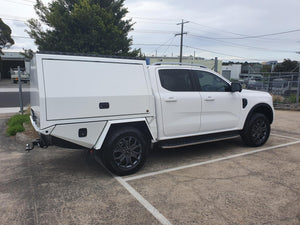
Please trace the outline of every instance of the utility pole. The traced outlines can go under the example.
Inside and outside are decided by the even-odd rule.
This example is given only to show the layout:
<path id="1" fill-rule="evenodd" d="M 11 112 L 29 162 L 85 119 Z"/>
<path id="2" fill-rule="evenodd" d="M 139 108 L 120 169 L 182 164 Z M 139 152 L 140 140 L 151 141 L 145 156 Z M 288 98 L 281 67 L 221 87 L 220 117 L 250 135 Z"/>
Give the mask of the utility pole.
<path id="1" fill-rule="evenodd" d="M 299 106 L 299 96 L 300 92 L 299 94 L 300 90 L 299 91 L 300 87 L 300 61 L 298 65 L 299 68 L 298 69 L 299 73 L 298 74 L 297 91 L 296 97 L 297 109 Z"/>
<path id="2" fill-rule="evenodd" d="M 22 91 L 21 76 L 20 66 L 18 66 L 18 76 L 19 92 L 19 102 L 21 114 L 23 115 L 23 102 Z"/>
<path id="3" fill-rule="evenodd" d="M 216 72 L 218 72 L 218 57 L 215 57 L 214 70 Z"/>
<path id="4" fill-rule="evenodd" d="M 180 63 L 182 63 L 182 55 L 183 41 L 183 35 L 186 34 L 187 34 L 187 32 L 183 32 L 183 27 L 185 23 L 189 23 L 189 21 L 184 21 L 182 18 L 182 22 L 177 24 L 177 25 L 181 25 L 181 33 L 175 34 L 175 36 L 176 36 L 180 35 L 181 37 L 180 52 Z"/>

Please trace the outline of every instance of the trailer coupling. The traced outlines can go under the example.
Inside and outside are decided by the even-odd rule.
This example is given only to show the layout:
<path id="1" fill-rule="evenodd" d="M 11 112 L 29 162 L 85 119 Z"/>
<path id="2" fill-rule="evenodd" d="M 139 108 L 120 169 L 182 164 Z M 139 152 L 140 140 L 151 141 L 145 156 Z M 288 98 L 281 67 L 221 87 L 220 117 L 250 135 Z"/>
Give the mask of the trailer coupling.
<path id="1" fill-rule="evenodd" d="M 47 148 L 48 146 L 48 145 L 45 140 L 42 137 L 39 139 L 34 140 L 31 144 L 26 144 L 26 146 L 25 151 L 29 152 L 29 151 L 33 150 L 35 146 L 37 146 L 43 148 Z"/>

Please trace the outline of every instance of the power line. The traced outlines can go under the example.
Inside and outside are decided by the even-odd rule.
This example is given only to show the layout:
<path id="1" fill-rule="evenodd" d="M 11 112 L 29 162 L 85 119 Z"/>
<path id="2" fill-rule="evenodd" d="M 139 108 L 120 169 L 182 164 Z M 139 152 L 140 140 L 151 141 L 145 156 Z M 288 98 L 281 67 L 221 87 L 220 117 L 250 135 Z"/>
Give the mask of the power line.
<path id="1" fill-rule="evenodd" d="M 177 23 L 165 22 L 159 22 L 155 21 L 155 24 L 159 24 L 170 25 L 175 26 L 176 24 Z M 143 21 L 138 20 L 138 21 L 135 22 L 134 20 L 134 22 L 138 24 L 143 23 L 147 23 L 150 24 L 148 23 L 154 24 L 152 20 L 152 22 L 150 21 L 145 20 L 147 21 L 145 21 L 141 20 Z"/>
<path id="2" fill-rule="evenodd" d="M 220 38 L 216 38 L 202 35 L 198 35 L 190 33 L 185 32 L 185 34 L 187 33 L 188 35 L 200 38 L 205 39 L 211 40 L 228 44 L 232 46 L 233 46 L 250 49 L 254 49 L 266 51 L 277 52 L 296 53 L 296 51 L 273 49 L 266 48 L 253 46 L 245 45 L 240 44 L 227 41 L 225 41 Z M 167 33 L 175 33 L 175 31 L 157 30 L 135 30 L 131 32 L 144 33 L 160 33 L 158 34 Z"/>
<path id="3" fill-rule="evenodd" d="M 298 32 L 300 31 L 300 29 L 294 29 L 296 30 L 291 30 L 287 31 L 279 32 L 267 34 L 257 35 L 251 36 L 241 37 L 231 38 L 233 37 L 217 38 L 218 39 L 244 39 L 255 38 L 259 38 L 263 37 L 272 36 L 284 34 Z"/>
<path id="4" fill-rule="evenodd" d="M 2 19 L 14 21 L 25 22 L 27 22 L 25 20 L 15 19 L 13 19 L 1 17 Z"/>
<path id="5" fill-rule="evenodd" d="M 1 16 L 0 14 L 0 18 L 8 20 L 12 20 L 17 21 L 27 22 L 28 18 L 24 17 L 15 16 L 7 15 L 2 14 Z"/>
<path id="6" fill-rule="evenodd" d="M 228 44 L 232 46 L 244 48 L 250 49 L 254 49 L 266 51 L 278 52 L 295 53 L 297 52 L 295 51 L 284 50 L 270 49 L 261 47 L 257 47 L 253 46 L 239 44 L 231 42 L 221 40 L 218 38 L 214 38 L 205 36 L 190 34 L 188 35 L 193 36 L 195 37 L 207 39 Z"/>
<path id="7" fill-rule="evenodd" d="M 217 28 L 210 26 L 202 24 L 192 21 L 189 22 L 192 24 L 194 24 L 200 26 L 206 27 L 211 29 L 218 30 L 222 32 L 231 34 L 236 35 L 241 37 L 227 37 L 217 38 L 220 39 L 243 39 L 260 38 L 265 37 L 278 35 L 285 34 L 289 33 L 298 32 L 300 31 L 300 29 L 298 29 L 287 31 L 278 32 L 274 33 L 257 35 L 251 35 L 243 34 L 226 30 Z M 137 18 L 142 20 L 159 21 L 175 21 L 173 20 L 169 20 L 161 18 L 154 18 L 136 17 L 131 17 L 133 18 Z"/>
<path id="8" fill-rule="evenodd" d="M 176 33 L 177 31 L 160 30 L 146 30 L 141 29 L 137 30 L 134 30 L 130 32 L 143 33 L 168 33 L 168 34 L 172 33 Z"/>
<path id="9" fill-rule="evenodd" d="M 232 32 L 230 31 L 217 28 L 205 25 L 191 21 L 190 21 L 191 23 L 197 25 L 205 27 L 212 29 L 221 31 L 222 32 L 236 35 L 241 36 L 246 36 L 248 35 Z"/>
<path id="10" fill-rule="evenodd" d="M 36 1 L 32 0 L 21 0 L 27 2 L 36 3 Z"/>
<path id="11" fill-rule="evenodd" d="M 10 37 L 17 38 L 30 39 L 35 40 L 33 38 L 25 36 L 21 36 L 13 35 Z"/>
<path id="12" fill-rule="evenodd" d="M 157 50 L 161 47 L 166 45 L 168 42 L 173 41 L 173 39 L 176 37 L 172 37 L 165 42 L 157 47 L 154 51 L 157 55 Z"/>
<path id="13" fill-rule="evenodd" d="M 235 32 L 230 31 L 217 28 L 209 26 L 194 22 L 191 22 L 191 24 L 192 24 L 208 28 L 215 30 L 220 31 L 224 33 L 227 33 L 243 37 L 249 37 L 250 35 L 243 34 Z M 261 39 L 270 40 L 278 40 L 283 41 L 287 39 L 282 40 L 284 39 L 278 39 L 266 38 L 262 37 Z M 214 33 L 218 35 L 220 34 L 216 33 Z M 288 41 L 291 41 L 289 38 Z"/>
<path id="14" fill-rule="evenodd" d="M 126 17 L 129 19 L 134 19 L 132 18 L 143 20 L 158 21 L 164 21 L 168 22 L 166 21 L 170 22 L 171 21 L 175 23 L 176 21 L 177 20 L 168 19 L 160 18 L 156 18 L 142 17 L 129 17 L 131 18 Z"/>
<path id="15" fill-rule="evenodd" d="M 11 0 L 5 0 L 8 2 L 16 4 L 24 5 L 29 6 L 34 6 L 31 4 L 24 3 L 22 2 L 18 2 Z"/>
<path id="16" fill-rule="evenodd" d="M 188 45 L 183 45 L 183 47 L 199 50 L 206 52 L 212 53 L 220 55 L 228 56 L 238 58 L 249 59 L 259 61 L 264 61 L 260 59 L 255 59 L 253 58 L 240 56 L 228 54 L 220 52 L 210 50 L 201 48 L 195 47 Z M 148 43 L 137 43 L 132 45 L 141 46 L 157 46 L 162 44 Z M 170 44 L 169 46 L 175 47 L 179 47 L 181 45 L 175 44 Z"/>
<path id="17" fill-rule="evenodd" d="M 162 55 L 164 55 L 167 51 L 169 48 L 170 47 L 171 47 L 173 42 L 175 38 L 176 37 L 173 37 L 170 44 L 166 45 L 167 47 L 163 53 Z"/>
<path id="18" fill-rule="evenodd" d="M 185 45 L 183 46 L 185 47 L 193 49 L 201 50 L 201 51 L 213 53 L 215 54 L 228 56 L 238 58 L 249 59 L 258 61 L 262 61 L 261 60 L 248 57 L 238 56 L 224 53 L 210 50 L 205 49 L 191 46 Z"/>

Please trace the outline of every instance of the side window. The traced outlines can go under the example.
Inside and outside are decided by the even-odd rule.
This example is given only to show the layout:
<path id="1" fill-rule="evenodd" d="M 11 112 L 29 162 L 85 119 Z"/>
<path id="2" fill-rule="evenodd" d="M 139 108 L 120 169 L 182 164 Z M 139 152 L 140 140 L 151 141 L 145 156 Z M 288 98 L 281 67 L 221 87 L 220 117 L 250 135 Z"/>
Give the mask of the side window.
<path id="1" fill-rule="evenodd" d="M 196 73 L 197 78 L 199 81 L 200 86 L 200 90 L 204 92 L 229 92 L 230 90 L 230 85 L 226 82 L 217 76 L 211 73 L 203 71 L 195 71 Z"/>
<path id="2" fill-rule="evenodd" d="M 193 87 L 191 77 L 189 70 L 179 69 L 162 69 L 160 70 L 159 71 L 159 76 L 161 84 L 162 87 L 170 91 L 193 91 Z"/>

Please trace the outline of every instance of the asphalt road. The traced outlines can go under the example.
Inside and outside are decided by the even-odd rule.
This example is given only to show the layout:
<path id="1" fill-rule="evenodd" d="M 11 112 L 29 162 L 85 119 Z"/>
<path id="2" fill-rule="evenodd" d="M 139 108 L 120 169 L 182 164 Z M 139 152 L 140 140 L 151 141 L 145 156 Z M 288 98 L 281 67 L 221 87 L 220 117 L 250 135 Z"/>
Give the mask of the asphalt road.
<path id="1" fill-rule="evenodd" d="M 196 224 L 218 224 L 222 225 L 241 224 L 259 224 L 300 225 L 300 112 L 277 111 L 270 138 L 264 146 L 257 148 L 246 147 L 239 138 L 176 149 L 156 149 L 150 152 L 148 160 L 143 168 L 135 174 L 125 177 L 113 176 L 93 160 L 86 160 L 86 151 L 78 149 L 64 149 L 60 147 L 50 146 L 46 149 L 36 148 L 28 154 L 24 150 L 25 144 L 30 142 L 33 137 L 28 140 L 21 134 L 18 138 L 8 137 L 5 133 L 7 120 L 0 119 L 0 224 L 34 224 L 128 224 L 132 225 L 155 224 Z"/>
<path id="2" fill-rule="evenodd" d="M 19 107 L 19 93 L 17 92 L 0 92 L 0 107 Z M 23 105 L 25 106 L 29 104 L 30 102 L 30 92 L 23 92 Z"/>

